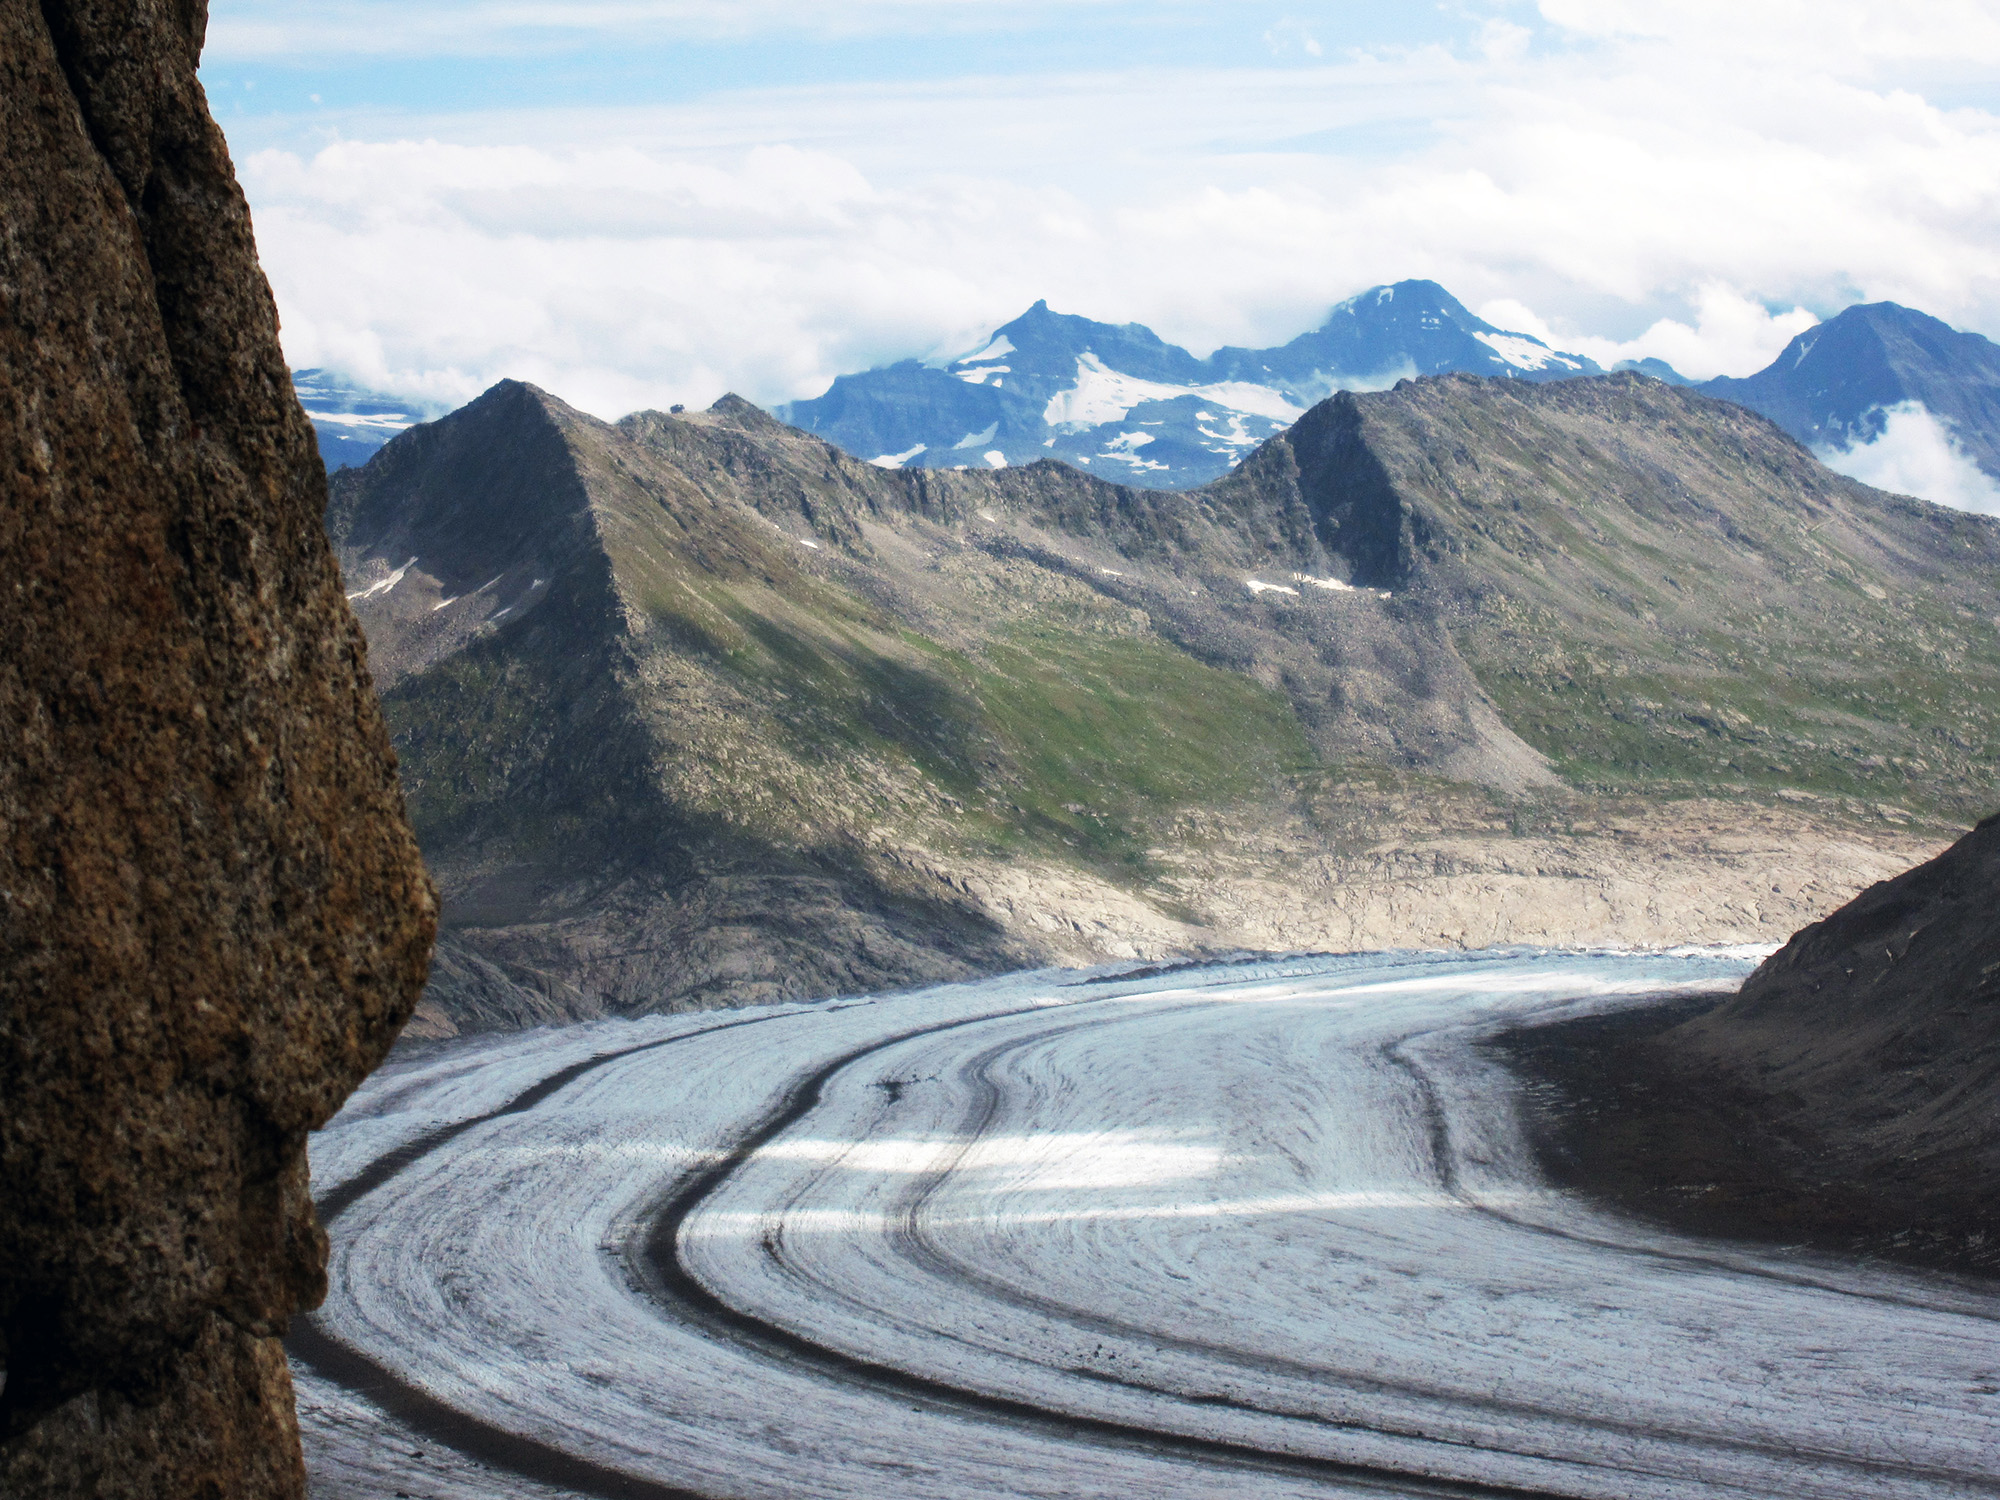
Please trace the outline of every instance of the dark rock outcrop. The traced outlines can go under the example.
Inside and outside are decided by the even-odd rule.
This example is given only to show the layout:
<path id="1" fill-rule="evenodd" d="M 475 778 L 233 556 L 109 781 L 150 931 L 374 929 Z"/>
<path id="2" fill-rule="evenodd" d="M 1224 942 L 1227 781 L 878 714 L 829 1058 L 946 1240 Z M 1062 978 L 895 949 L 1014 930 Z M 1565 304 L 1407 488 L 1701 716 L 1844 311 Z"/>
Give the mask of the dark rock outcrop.
<path id="1" fill-rule="evenodd" d="M 1858 1188 L 1878 1204 L 1883 1222 L 1956 1229 L 1988 1247 L 1991 1267 L 2000 1270 L 2000 817 L 1986 820 L 1936 859 L 1869 889 L 1828 918 L 1803 930 L 1754 973 L 1734 1000 L 1662 1037 L 1663 1045 L 1686 1057 L 1694 1069 L 1718 1068 L 1743 1089 L 1770 1101 L 1774 1128 L 1809 1149 L 1817 1175 Z"/>
<path id="2" fill-rule="evenodd" d="M 248 213 L 196 77 L 205 8 L 188 0 L 0 2 L 0 476 L 0 720 L 10 726 L 0 776 L 0 1491 L 12 1497 L 298 1495 L 304 1485 L 280 1336 L 293 1312 L 321 1295 L 325 1246 L 308 1197 L 305 1139 L 382 1056 L 417 999 L 434 921 L 434 901 L 402 812 L 393 759 L 321 524 L 325 478 L 279 351 L 275 306 L 256 261 Z"/>
<path id="3" fill-rule="evenodd" d="M 1625 1013 L 1517 1034 L 1508 1044 L 1520 1061 L 1554 1087 L 1548 1141 L 1557 1174 L 1643 1212 L 1698 1231 L 1798 1242 L 2000 1275 L 2000 817 L 1982 823 L 1935 859 L 1869 888 L 1825 919 L 1804 929 L 1753 973 L 1737 995 L 1690 1018 L 1676 1011 Z"/>

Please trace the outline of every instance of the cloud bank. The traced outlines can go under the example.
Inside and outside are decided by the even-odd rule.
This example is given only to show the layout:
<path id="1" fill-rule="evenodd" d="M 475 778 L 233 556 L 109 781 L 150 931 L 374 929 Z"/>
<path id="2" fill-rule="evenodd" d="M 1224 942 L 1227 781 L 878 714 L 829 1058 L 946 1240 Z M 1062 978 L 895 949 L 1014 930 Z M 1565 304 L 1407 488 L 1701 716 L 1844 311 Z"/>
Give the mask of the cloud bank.
<path id="1" fill-rule="evenodd" d="M 1240 15 L 1245 61 L 987 73 L 962 59 L 950 75 L 726 89 L 669 103 L 256 119 L 230 126 L 293 359 L 413 396 L 461 400 L 502 376 L 525 377 L 607 417 L 641 405 L 704 404 L 729 388 L 763 403 L 819 394 L 835 374 L 900 357 L 960 353 L 1040 296 L 1061 310 L 1145 323 L 1190 348 L 1278 342 L 1314 325 L 1333 301 L 1378 281 L 1431 276 L 1496 321 L 1607 362 L 1655 354 L 1694 377 L 1756 370 L 1813 319 L 1859 299 L 1904 301 L 1965 327 L 2000 333 L 2000 117 L 1953 94 L 1967 68 L 2000 59 L 1995 7 L 1944 0 L 1917 17 L 1885 4 L 1477 4 L 1449 43 L 1357 44 L 1353 7 L 1298 7 L 1282 20 L 1250 7 L 1092 0 L 1090 14 Z M 693 3 L 558 7 L 412 4 L 396 10 L 437 49 L 495 46 L 555 24 L 616 39 L 625 28 L 778 27 L 826 8 L 761 1 L 738 10 Z M 369 4 L 333 9 L 218 6 L 218 27 L 239 63 L 279 57 L 302 26 L 316 47 L 365 51 Z M 1052 8 L 1013 0 L 961 0 L 936 10 L 871 0 L 843 23 L 1034 27 Z"/>
<path id="2" fill-rule="evenodd" d="M 1831 469 L 1879 489 L 1918 497 L 1959 509 L 2000 517 L 2000 487 L 1961 447 L 1950 426 L 1918 402 L 1907 402 L 1883 409 L 1884 428 L 1874 440 L 1844 448 L 1818 450 L 1817 456 Z"/>

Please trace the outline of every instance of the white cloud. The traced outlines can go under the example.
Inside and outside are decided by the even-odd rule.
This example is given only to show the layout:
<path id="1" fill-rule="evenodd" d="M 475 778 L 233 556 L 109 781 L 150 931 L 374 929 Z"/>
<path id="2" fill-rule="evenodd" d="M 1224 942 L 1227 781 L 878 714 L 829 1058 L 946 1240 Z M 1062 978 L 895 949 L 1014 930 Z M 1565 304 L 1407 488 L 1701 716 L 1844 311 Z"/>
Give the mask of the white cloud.
<path id="1" fill-rule="evenodd" d="M 838 5 L 816 0 L 340 0 L 336 3 L 299 4 L 296 0 L 225 0 L 214 7 L 207 33 L 206 61 L 231 63 L 340 56 L 483 57 L 514 54 L 546 47 L 552 40 L 577 46 L 608 37 L 623 42 L 739 38 L 773 33 L 836 37 L 886 33 L 947 32 L 1029 24 L 1075 4 L 1108 6 L 1119 0 L 842 0 Z"/>
<path id="2" fill-rule="evenodd" d="M 1844 448 L 1817 451 L 1826 466 L 1879 489 L 1915 496 L 1954 508 L 2000 516 L 2000 486 L 1966 453 L 1948 424 L 1914 401 L 1885 408 L 1883 430 L 1874 440 Z"/>
<path id="3" fill-rule="evenodd" d="M 1791 62 L 1757 6 L 1544 4 L 1544 32 L 1529 36 L 1517 5 L 1471 29 L 1460 51 L 1434 46 L 1251 67 L 1191 67 L 747 90 L 658 107 L 335 119 L 352 139 L 247 153 L 242 170 L 293 357 L 410 394 L 469 395 L 500 375 L 524 376 L 607 416 L 640 404 L 703 403 L 729 388 L 764 403 L 819 393 L 835 374 L 898 357 L 961 352 L 1036 299 L 1110 321 L 1140 320 L 1190 348 L 1281 342 L 1316 322 L 1333 301 L 1375 282 L 1427 275 L 1491 318 L 1605 362 L 1656 354 L 1692 377 L 1754 372 L 1814 318 L 1857 300 L 1895 299 L 1972 328 L 2000 333 L 2000 119 L 1874 81 L 1856 40 L 1891 9 L 1837 0 Z M 1939 27 L 1912 21 L 1902 51 L 1921 61 L 1950 51 Z M 1992 6 L 1966 10 L 1963 57 L 1985 57 Z M 954 0 L 965 13 L 1021 15 L 1013 0 Z M 1736 39 L 1734 53 L 1686 18 L 1699 12 Z M 918 0 L 868 0 L 877 18 Z M 698 18 L 694 3 L 638 8 Z"/>
<path id="4" fill-rule="evenodd" d="M 1689 379 L 1707 379 L 1719 374 L 1751 372 L 1769 364 L 1793 338 L 1820 321 L 1811 312 L 1799 307 L 1775 312 L 1723 285 L 1710 283 L 1697 291 L 1695 323 L 1663 317 L 1632 339 L 1622 341 L 1571 331 L 1558 331 L 1536 313 L 1514 299 L 1496 299 L 1477 308 L 1478 316 L 1500 327 L 1531 334 L 1554 348 L 1584 355 L 1608 370 L 1622 361 L 1661 358 Z"/>
<path id="5" fill-rule="evenodd" d="M 1273 55 L 1281 58 L 1301 54 L 1313 58 L 1322 58 L 1324 51 L 1321 41 L 1300 21 L 1287 16 L 1264 33 L 1263 40 Z"/>
<path id="6" fill-rule="evenodd" d="M 1776 61 L 1792 72 L 1803 66 L 1865 76 L 1885 64 L 1913 61 L 1941 61 L 1988 64 L 2000 61 L 2000 14 L 1989 0 L 1925 0 L 1922 5 L 1886 4 L 1876 0 L 1662 0 L 1539 0 L 1543 18 L 1571 33 L 1607 40 L 1639 39 L 1663 43 L 1685 55 L 1714 55 L 1761 62 Z"/>

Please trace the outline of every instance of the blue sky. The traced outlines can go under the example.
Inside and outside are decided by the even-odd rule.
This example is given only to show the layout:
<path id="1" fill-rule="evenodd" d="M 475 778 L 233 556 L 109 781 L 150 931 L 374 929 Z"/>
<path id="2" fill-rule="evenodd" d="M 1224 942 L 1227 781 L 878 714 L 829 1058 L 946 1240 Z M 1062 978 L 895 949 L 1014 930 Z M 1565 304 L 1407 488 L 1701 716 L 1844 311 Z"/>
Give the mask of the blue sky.
<path id="1" fill-rule="evenodd" d="M 1463 4 L 1265 4 L 1252 0 L 591 0 L 566 5 L 521 0 L 214 0 L 203 75 L 249 194 L 294 363 L 326 365 L 380 388 L 455 402 L 505 374 L 531 379 L 602 415 L 738 390 L 764 403 L 817 393 L 835 373 L 898 357 L 959 351 L 1036 299 L 1110 321 L 1139 320 L 1192 347 L 1280 341 L 1312 325 L 1332 302 L 1377 281 L 1430 275 L 1488 316 L 1604 358 L 1654 352 L 1699 375 L 1758 368 L 1797 330 L 1853 301 L 1892 298 L 2000 336 L 2000 0 L 1733 0 L 1469 0 Z"/>
<path id="2" fill-rule="evenodd" d="M 281 131 L 361 111 L 423 115 L 447 111 L 687 102 L 737 90 L 905 83 L 913 80 L 1089 72 L 1114 67 L 1194 69 L 1296 65 L 1333 51 L 1448 45 L 1476 35 L 1480 20 L 1457 6 L 1341 3 L 1284 6 L 1120 0 L 1027 4 L 1005 0 L 851 5 L 499 5 L 479 3 L 317 6 L 238 2 L 213 6 L 208 81 L 236 115 L 255 116 Z M 240 90 L 249 81 L 262 91 L 253 98 Z"/>

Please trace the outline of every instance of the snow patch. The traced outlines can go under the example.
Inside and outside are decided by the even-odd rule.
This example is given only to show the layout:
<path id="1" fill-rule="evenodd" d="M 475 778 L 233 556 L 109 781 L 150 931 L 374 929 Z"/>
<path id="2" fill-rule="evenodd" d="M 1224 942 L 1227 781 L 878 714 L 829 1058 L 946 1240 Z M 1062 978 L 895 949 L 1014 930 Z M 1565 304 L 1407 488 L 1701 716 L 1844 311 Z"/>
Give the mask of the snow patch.
<path id="1" fill-rule="evenodd" d="M 971 384 L 983 385 L 989 376 L 995 377 L 993 382 L 996 387 L 1002 384 L 997 377 L 1011 372 L 1011 367 L 1003 364 L 954 371 L 958 378 Z"/>
<path id="2" fill-rule="evenodd" d="M 307 414 L 313 422 L 349 427 L 395 432 L 400 432 L 417 423 L 415 418 L 403 413 L 371 415 L 353 413 L 318 411 L 307 408 Z"/>
<path id="3" fill-rule="evenodd" d="M 796 539 L 800 545 L 813 550 L 821 550 L 821 546 L 817 541 L 804 537 L 800 537 Z"/>
<path id="4" fill-rule="evenodd" d="M 431 609 L 433 613 L 441 611 L 464 598 L 472 598 L 485 592 L 501 581 L 505 574 L 496 576 L 467 595 L 450 597 L 442 600 Z"/>
<path id="5" fill-rule="evenodd" d="M 1565 368 L 1575 368 L 1575 361 L 1563 359 L 1537 340 L 1521 335 L 1498 333 L 1474 333 L 1473 337 L 1491 349 L 1507 364 L 1523 370 L 1541 370 L 1553 365 Z"/>
<path id="6" fill-rule="evenodd" d="M 1015 347 L 1006 335 L 996 335 L 988 345 L 974 353 L 964 356 L 952 363 L 956 366 L 965 366 L 992 362 L 1015 352 Z"/>
<path id="7" fill-rule="evenodd" d="M 1357 587 L 1339 579 L 1330 577 L 1323 578 L 1295 572 L 1291 576 L 1294 583 L 1333 592 L 1370 594 L 1385 600 L 1391 597 L 1391 591 Z"/>
<path id="8" fill-rule="evenodd" d="M 910 460 L 926 451 L 927 445 L 921 442 L 910 449 L 898 454 L 888 454 L 880 455 L 867 461 L 870 465 L 886 469 L 899 469 Z"/>
<path id="9" fill-rule="evenodd" d="M 1007 468 L 1008 464 L 1004 452 L 998 449 L 986 451 L 982 456 L 989 466 L 995 469 Z"/>
<path id="10" fill-rule="evenodd" d="M 1270 592 L 1298 597 L 1300 591 L 1296 588 L 1252 578 L 1245 580 L 1245 587 L 1254 595 Z"/>
<path id="11" fill-rule="evenodd" d="M 368 598 L 392 590 L 403 578 L 418 559 L 413 557 L 386 578 L 366 588 L 346 595 L 346 599 L 350 602 Z"/>
<path id="12" fill-rule="evenodd" d="M 977 448 L 992 441 L 997 433 L 997 420 L 981 432 L 969 433 L 952 446 L 954 451 Z"/>
<path id="13" fill-rule="evenodd" d="M 1078 357 L 1076 385 L 1055 395 L 1042 412 L 1045 422 L 1054 427 L 1078 430 L 1123 420 L 1135 405 L 1151 400 L 1171 400 L 1190 395 L 1236 410 L 1290 424 L 1304 412 L 1275 389 L 1246 382 L 1224 382 L 1196 387 L 1145 380 L 1111 369 L 1092 351 Z"/>

